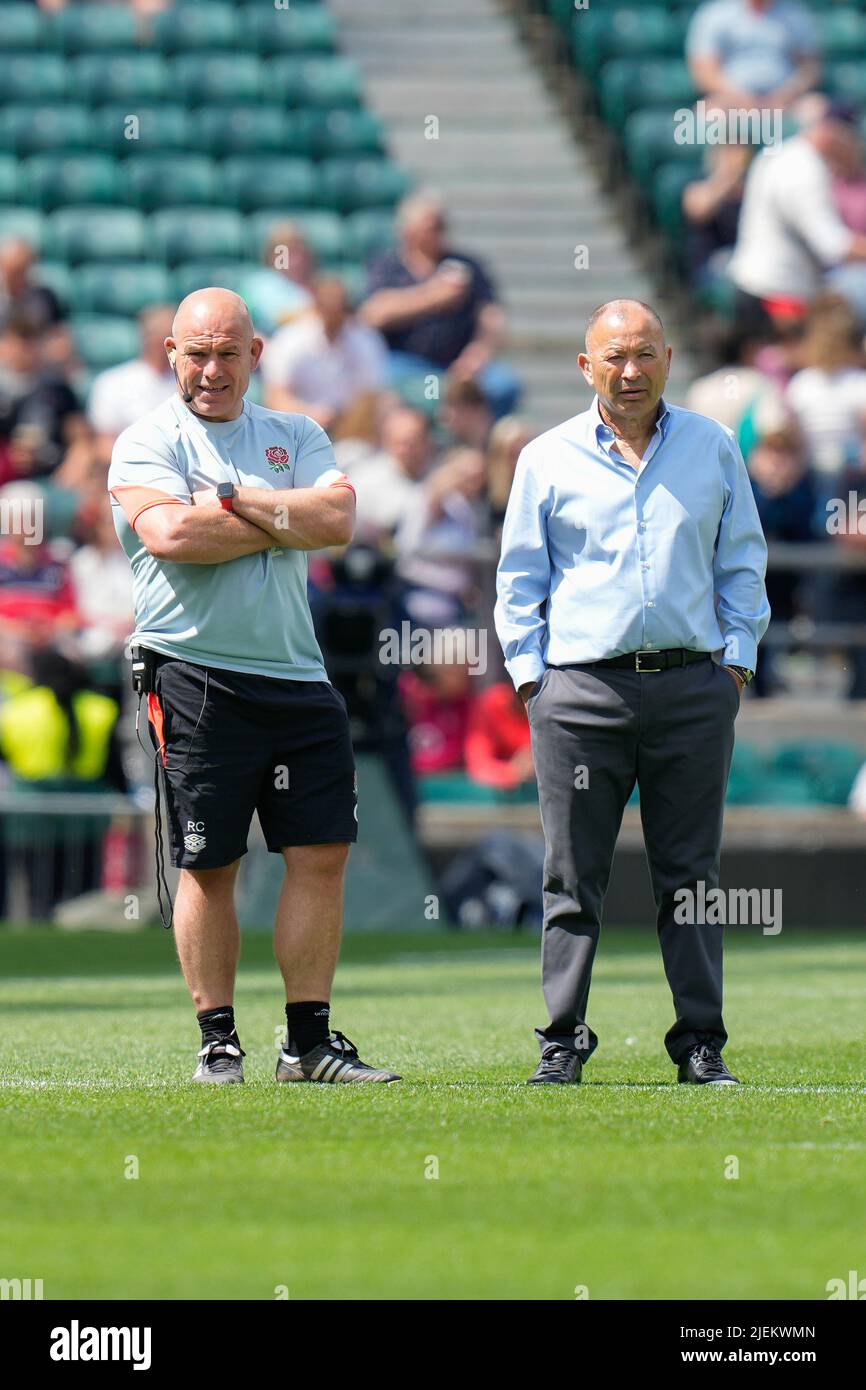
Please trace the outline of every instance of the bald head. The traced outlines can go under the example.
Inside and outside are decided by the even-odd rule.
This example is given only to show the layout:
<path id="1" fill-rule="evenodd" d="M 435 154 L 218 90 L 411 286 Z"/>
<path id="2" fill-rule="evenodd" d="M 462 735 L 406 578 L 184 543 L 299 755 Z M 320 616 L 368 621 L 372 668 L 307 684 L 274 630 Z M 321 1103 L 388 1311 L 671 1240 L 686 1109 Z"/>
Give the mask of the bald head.
<path id="1" fill-rule="evenodd" d="M 240 295 L 222 287 L 209 287 L 192 292 L 182 300 L 176 311 L 172 326 L 172 335 L 175 339 L 189 332 L 211 331 L 218 329 L 231 332 L 250 341 L 255 336 L 252 321 L 247 305 Z"/>
<path id="2" fill-rule="evenodd" d="M 650 305 L 638 300 L 625 298 L 608 301 L 594 310 L 587 323 L 585 337 L 586 351 L 591 353 L 591 340 L 598 330 L 599 336 L 605 332 L 626 330 L 634 324 L 636 320 L 644 327 L 652 324 L 664 343 L 664 328 L 659 315 Z"/>
<path id="3" fill-rule="evenodd" d="M 165 348 L 178 379 L 179 390 L 189 408 L 204 418 L 217 422 L 235 418 L 240 415 L 250 376 L 260 358 L 264 343 L 255 334 L 249 310 L 244 300 L 234 292 L 220 287 L 209 287 L 189 294 L 176 309 L 170 336 L 165 339 Z"/>
<path id="4" fill-rule="evenodd" d="M 590 317 L 586 330 L 586 352 L 579 354 L 578 361 L 586 381 L 596 392 L 603 417 L 624 427 L 636 437 L 651 427 L 657 416 L 658 404 L 667 380 L 672 350 L 666 345 L 664 330 L 660 317 L 650 305 L 635 299 L 616 299 L 599 306 Z"/>

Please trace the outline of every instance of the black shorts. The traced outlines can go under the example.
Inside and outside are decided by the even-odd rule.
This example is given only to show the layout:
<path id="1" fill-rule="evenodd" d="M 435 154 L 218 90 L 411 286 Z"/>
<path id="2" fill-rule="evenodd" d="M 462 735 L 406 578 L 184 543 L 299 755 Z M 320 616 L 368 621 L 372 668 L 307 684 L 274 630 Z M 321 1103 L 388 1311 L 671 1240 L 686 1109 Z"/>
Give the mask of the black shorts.
<path id="1" fill-rule="evenodd" d="M 154 696 L 149 697 L 151 739 L 157 747 L 161 744 L 171 857 L 175 867 L 206 869 L 229 865 L 244 854 L 253 813 L 257 810 L 268 849 L 277 853 L 284 847 L 324 843 L 354 843 L 357 838 L 357 782 L 345 699 L 326 681 L 299 681 L 237 673 L 158 656 Z"/>

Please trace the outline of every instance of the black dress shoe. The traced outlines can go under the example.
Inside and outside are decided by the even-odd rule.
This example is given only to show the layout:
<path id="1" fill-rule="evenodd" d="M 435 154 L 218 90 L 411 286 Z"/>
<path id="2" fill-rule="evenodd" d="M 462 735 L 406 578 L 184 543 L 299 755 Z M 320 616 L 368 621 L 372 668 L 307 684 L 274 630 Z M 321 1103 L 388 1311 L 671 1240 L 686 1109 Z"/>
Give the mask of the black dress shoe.
<path id="1" fill-rule="evenodd" d="M 704 1040 L 697 1043 L 679 1062 L 678 1083 L 697 1084 L 741 1084 L 738 1079 L 727 1069 L 717 1045 L 712 1040 Z"/>
<path id="2" fill-rule="evenodd" d="M 544 1048 L 537 1070 L 528 1080 L 528 1084 L 550 1083 L 557 1084 L 575 1084 L 581 1082 L 582 1068 L 582 1060 L 575 1051 L 555 1044 L 551 1044 Z"/>

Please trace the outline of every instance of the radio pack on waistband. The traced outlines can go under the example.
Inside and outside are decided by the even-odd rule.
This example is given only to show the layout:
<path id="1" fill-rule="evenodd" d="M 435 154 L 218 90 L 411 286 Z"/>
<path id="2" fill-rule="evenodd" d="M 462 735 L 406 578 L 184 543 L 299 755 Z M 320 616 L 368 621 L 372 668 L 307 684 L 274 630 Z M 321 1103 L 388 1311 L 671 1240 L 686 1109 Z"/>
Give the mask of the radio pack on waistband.
<path id="1" fill-rule="evenodd" d="M 152 693 L 155 689 L 156 653 L 150 649 L 133 644 L 130 648 L 132 664 L 132 685 L 135 692 L 140 695 Z"/>

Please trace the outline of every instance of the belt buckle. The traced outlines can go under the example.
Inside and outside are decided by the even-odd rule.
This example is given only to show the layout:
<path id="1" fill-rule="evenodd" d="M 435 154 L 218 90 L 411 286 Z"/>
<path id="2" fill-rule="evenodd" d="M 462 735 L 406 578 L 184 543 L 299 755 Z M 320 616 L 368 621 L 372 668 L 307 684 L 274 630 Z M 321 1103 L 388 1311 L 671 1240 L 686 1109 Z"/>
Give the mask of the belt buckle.
<path id="1" fill-rule="evenodd" d="M 660 652 L 642 650 L 635 653 L 636 663 L 635 669 L 639 673 L 659 673 L 664 669 L 662 665 L 658 664 L 651 666 L 645 666 L 640 663 L 643 657 L 655 658 L 658 663 L 660 657 Z"/>

